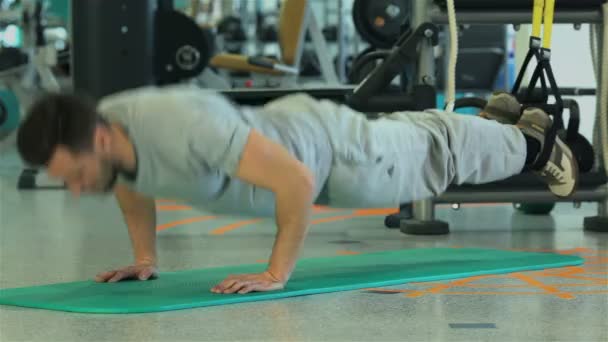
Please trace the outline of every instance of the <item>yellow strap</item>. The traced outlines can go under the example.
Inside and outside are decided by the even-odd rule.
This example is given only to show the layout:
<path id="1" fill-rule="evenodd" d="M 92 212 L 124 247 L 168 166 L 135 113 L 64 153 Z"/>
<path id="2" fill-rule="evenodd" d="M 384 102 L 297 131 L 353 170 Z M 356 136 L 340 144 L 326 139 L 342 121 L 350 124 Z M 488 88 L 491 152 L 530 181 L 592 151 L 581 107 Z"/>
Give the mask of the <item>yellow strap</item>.
<path id="1" fill-rule="evenodd" d="M 544 17 L 544 24 L 543 49 L 550 49 L 551 47 L 552 32 L 553 26 L 554 16 L 555 0 L 545 0 Z"/>
<path id="2" fill-rule="evenodd" d="M 543 10 L 544 8 L 545 0 L 534 0 L 533 15 L 533 20 L 532 37 L 539 38 L 540 40 L 542 26 L 543 16 Z"/>

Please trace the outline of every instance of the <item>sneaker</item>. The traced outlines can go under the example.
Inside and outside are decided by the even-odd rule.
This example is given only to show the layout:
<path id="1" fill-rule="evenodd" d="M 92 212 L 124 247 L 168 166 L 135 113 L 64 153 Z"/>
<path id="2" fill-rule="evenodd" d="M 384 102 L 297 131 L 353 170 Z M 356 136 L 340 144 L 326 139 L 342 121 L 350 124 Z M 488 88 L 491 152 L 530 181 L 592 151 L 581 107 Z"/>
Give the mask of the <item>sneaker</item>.
<path id="1" fill-rule="evenodd" d="M 557 136 L 547 163 L 541 164 L 540 158 L 541 152 L 532 165 L 532 169 L 549 187 L 550 191 L 559 197 L 567 197 L 573 194 L 578 186 L 579 176 L 579 169 L 576 159 L 568 146 Z M 546 137 L 553 123 L 550 117 L 543 110 L 536 108 L 528 108 L 524 112 L 517 125 L 525 135 L 534 139 L 540 143 L 540 151 L 544 151 Z"/>
<path id="2" fill-rule="evenodd" d="M 518 101 L 512 94 L 504 92 L 497 92 L 490 97 L 485 107 L 479 114 L 479 116 L 488 119 L 497 121 L 503 124 L 508 124 L 515 125 L 520 120 L 521 114 L 521 105 Z"/>

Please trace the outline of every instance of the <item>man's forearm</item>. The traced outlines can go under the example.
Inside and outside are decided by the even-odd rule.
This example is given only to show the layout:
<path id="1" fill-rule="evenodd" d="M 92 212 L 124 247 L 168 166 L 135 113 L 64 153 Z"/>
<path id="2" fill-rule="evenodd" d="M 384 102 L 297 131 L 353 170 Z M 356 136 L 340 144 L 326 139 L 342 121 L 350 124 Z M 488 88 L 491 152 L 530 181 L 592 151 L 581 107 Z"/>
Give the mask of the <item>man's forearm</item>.
<path id="1" fill-rule="evenodd" d="M 156 239 L 156 209 L 154 199 L 146 198 L 125 189 L 120 189 L 116 191 L 116 196 L 127 225 L 136 264 L 157 264 Z"/>
<path id="2" fill-rule="evenodd" d="M 147 208 L 142 208 L 134 213 L 125 213 L 125 220 L 127 224 L 134 254 L 135 262 L 138 264 L 147 263 L 156 264 L 158 260 L 156 248 L 156 230 L 155 207 L 153 203 L 151 207 L 148 204 Z"/>
<path id="3" fill-rule="evenodd" d="M 291 187 L 286 187 L 275 193 L 277 206 L 276 211 L 276 219 L 278 227 L 278 231 L 273 250 L 268 270 L 277 280 L 285 282 L 290 278 L 292 273 L 309 228 L 312 211 L 313 191 L 312 187 L 303 182 Z"/>

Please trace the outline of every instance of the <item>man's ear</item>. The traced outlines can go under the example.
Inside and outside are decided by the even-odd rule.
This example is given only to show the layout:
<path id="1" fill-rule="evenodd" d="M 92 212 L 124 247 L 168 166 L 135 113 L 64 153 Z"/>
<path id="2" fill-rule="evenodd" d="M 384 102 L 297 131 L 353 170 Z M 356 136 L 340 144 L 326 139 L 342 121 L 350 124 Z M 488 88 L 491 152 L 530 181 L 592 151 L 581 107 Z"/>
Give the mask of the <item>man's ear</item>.
<path id="1" fill-rule="evenodd" d="M 94 132 L 94 140 L 93 140 L 95 152 L 100 153 L 105 155 L 110 154 L 111 150 L 112 142 L 112 137 L 111 133 L 110 128 L 104 125 L 97 125 Z"/>

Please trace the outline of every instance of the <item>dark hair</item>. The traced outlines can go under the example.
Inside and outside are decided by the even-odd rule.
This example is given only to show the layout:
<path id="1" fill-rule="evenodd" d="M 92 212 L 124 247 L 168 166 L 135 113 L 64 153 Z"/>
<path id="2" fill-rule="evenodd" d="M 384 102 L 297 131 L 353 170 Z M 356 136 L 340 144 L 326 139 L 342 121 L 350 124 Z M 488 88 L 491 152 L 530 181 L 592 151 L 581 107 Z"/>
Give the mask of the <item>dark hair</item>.
<path id="1" fill-rule="evenodd" d="M 95 104 L 90 99 L 70 94 L 45 94 L 33 103 L 18 130 L 17 139 L 17 147 L 22 160 L 34 167 L 44 166 L 48 164 L 56 148 L 60 145 L 66 146 L 72 152 L 77 153 L 91 150 L 93 145 L 93 135 L 97 124 L 104 122 L 98 114 Z"/>

